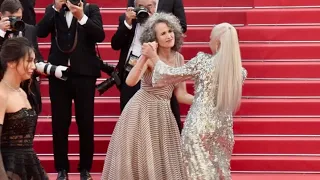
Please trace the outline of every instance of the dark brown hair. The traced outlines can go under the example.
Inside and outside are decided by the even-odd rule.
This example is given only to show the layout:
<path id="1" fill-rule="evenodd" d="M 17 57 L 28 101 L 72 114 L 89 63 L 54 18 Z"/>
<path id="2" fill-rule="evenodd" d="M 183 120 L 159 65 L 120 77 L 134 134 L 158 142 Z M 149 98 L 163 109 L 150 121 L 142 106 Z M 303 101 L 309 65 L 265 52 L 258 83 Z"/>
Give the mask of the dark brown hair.
<path id="1" fill-rule="evenodd" d="M 17 38 L 12 38 L 5 40 L 1 48 L 0 55 L 0 81 L 3 77 L 3 76 L 7 69 L 7 63 L 12 62 L 14 62 L 19 63 L 21 58 L 23 58 L 27 55 L 29 58 L 32 51 L 33 51 L 33 47 L 32 45 L 26 38 L 22 37 L 15 37 Z"/>
<path id="2" fill-rule="evenodd" d="M 12 14 L 17 12 L 20 8 L 23 12 L 23 8 L 21 2 L 18 0 L 4 0 L 1 4 L 0 10 L 3 15 L 6 11 Z"/>

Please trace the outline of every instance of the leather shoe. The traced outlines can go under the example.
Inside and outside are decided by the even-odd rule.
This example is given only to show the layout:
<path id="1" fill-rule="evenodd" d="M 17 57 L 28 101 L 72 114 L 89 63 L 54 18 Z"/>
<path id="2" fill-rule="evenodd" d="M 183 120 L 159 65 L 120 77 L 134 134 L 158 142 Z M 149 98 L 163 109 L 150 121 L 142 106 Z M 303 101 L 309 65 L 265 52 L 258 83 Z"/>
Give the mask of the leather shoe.
<path id="1" fill-rule="evenodd" d="M 80 179 L 83 180 L 93 180 L 90 174 L 87 170 L 82 170 L 80 173 Z"/>
<path id="2" fill-rule="evenodd" d="M 63 170 L 58 172 L 57 180 L 68 180 L 68 174 L 66 170 Z"/>

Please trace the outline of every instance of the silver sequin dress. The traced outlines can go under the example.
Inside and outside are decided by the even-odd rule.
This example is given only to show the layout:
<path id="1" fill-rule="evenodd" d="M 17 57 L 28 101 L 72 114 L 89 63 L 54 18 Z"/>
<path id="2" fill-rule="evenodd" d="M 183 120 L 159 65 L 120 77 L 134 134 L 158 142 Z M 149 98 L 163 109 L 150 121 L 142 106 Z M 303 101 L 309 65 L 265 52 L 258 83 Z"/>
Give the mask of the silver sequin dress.
<path id="1" fill-rule="evenodd" d="M 213 71 L 215 70 L 214 61 L 214 56 L 200 52 L 191 60 L 183 66 L 177 68 L 171 67 L 160 61 L 157 62 L 155 66 L 152 81 L 154 86 L 159 87 L 170 84 L 176 83 L 190 79 L 194 79 L 195 83 L 194 87 L 195 91 L 194 101 L 188 113 L 182 134 L 182 150 L 184 166 L 185 166 L 188 178 L 194 180 L 231 180 L 230 165 L 231 156 L 234 144 L 233 123 L 232 114 L 224 114 L 216 111 L 215 106 L 216 100 L 217 82 L 214 78 Z M 247 74 L 246 70 L 243 68 L 243 79 L 245 79 Z"/>

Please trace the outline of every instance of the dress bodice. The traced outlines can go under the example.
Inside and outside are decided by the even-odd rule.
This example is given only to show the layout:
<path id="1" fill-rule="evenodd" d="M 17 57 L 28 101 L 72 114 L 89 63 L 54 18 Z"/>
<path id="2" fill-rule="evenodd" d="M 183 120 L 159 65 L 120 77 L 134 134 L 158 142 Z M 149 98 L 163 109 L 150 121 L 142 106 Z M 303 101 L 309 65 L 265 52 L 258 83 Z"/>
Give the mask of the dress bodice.
<path id="1" fill-rule="evenodd" d="M 142 89 L 160 98 L 165 99 L 169 99 L 171 98 L 176 84 L 169 84 L 165 86 L 159 87 L 153 87 L 152 82 L 152 78 L 153 74 L 154 73 L 149 70 L 147 70 L 143 75 L 141 79 L 141 89 Z M 180 54 L 177 52 L 176 51 L 175 62 L 175 67 L 181 66 Z"/>
<path id="2" fill-rule="evenodd" d="M 32 148 L 33 146 L 33 142 L 37 120 L 37 116 L 36 112 L 32 109 L 23 108 L 18 111 L 13 113 L 6 113 L 5 115 L 2 132 L 1 137 L 1 148 L 12 147 L 22 147 L 27 148 L 25 147 Z"/>

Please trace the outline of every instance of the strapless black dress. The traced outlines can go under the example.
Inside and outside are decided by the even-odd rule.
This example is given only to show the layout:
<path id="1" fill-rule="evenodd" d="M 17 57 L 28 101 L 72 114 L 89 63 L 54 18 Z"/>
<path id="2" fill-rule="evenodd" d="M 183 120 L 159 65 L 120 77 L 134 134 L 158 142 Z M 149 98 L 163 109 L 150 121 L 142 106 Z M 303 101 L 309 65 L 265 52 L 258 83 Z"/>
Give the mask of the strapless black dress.
<path id="1" fill-rule="evenodd" d="M 28 109 L 24 108 L 14 113 L 6 113 L 4 120 L 4 123 L 2 127 L 1 140 L 1 151 L 4 167 L 9 180 L 47 180 L 49 179 L 46 173 L 41 165 L 39 160 L 33 148 L 33 143 L 36 125 L 37 123 L 37 113 L 32 109 Z"/>

